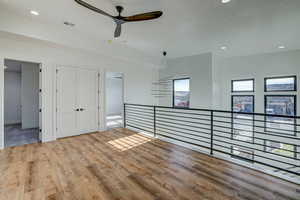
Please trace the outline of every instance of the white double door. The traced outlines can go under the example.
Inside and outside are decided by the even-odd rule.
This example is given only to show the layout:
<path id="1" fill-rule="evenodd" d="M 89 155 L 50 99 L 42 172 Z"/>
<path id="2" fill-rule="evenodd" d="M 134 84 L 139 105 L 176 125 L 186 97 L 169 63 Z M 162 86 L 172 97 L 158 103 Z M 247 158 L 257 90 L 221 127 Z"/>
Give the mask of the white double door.
<path id="1" fill-rule="evenodd" d="M 96 131 L 98 130 L 99 118 L 99 94 L 98 96 L 99 80 L 98 71 L 94 70 L 78 68 L 64 67 L 58 67 L 57 70 L 57 108 L 57 138 L 73 136 Z"/>

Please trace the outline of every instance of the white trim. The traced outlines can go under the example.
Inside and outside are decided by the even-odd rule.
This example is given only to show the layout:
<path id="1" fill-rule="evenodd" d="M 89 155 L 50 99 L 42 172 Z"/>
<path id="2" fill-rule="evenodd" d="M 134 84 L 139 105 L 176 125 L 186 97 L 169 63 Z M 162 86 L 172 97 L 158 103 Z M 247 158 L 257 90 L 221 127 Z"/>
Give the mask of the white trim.
<path id="1" fill-rule="evenodd" d="M 123 72 L 109 71 L 105 71 L 104 76 L 104 96 L 103 94 L 104 98 L 104 130 L 108 130 L 107 127 L 107 114 L 106 109 L 107 107 L 106 102 L 107 92 L 106 88 L 107 82 L 107 73 L 118 73 L 122 74 L 122 103 L 124 106 L 125 100 L 125 76 Z M 121 112 L 122 117 L 122 121 L 124 125 L 124 110 L 123 108 Z"/>
<path id="2" fill-rule="evenodd" d="M 56 93 L 57 87 L 57 75 L 56 71 L 57 69 L 59 74 L 59 68 L 66 68 L 81 69 L 88 70 L 97 71 L 97 77 L 99 73 L 100 74 L 98 86 L 98 90 L 100 91 L 98 95 L 98 107 L 101 109 L 98 109 L 98 131 L 104 131 L 107 129 L 102 125 L 105 124 L 102 119 L 104 119 L 101 112 L 103 105 L 100 103 L 104 101 L 101 99 L 105 99 L 103 96 L 103 77 L 104 72 L 98 67 L 84 67 L 69 65 L 57 65 L 54 67 L 53 74 L 54 72 L 53 79 L 53 139 L 48 141 L 52 141 L 58 139 L 57 134 L 58 136 L 57 121 L 57 110 L 56 112 L 57 104 L 57 91 Z"/>
<path id="3" fill-rule="evenodd" d="M 0 124 L 0 149 L 4 149 L 4 58 L 2 57 L 0 57 L 0 86 L 1 84 L 0 91 Z"/>
<path id="4" fill-rule="evenodd" d="M 23 59 L 13 58 L 0 57 L 0 82 L 1 80 L 0 86 L 1 84 L 0 93 L 0 114 L 1 112 L 0 121 L 0 150 L 5 148 L 4 139 L 4 68 L 4 63 L 5 59 L 11 60 L 15 60 L 21 62 L 26 62 L 35 63 L 39 65 L 39 69 L 42 68 L 43 64 L 41 62 L 24 60 Z M 45 88 L 44 88 L 42 83 L 43 83 L 44 78 L 43 77 L 43 69 L 42 71 L 42 75 L 39 80 L 39 88 L 43 89 L 42 90 L 42 95 L 41 99 L 43 99 L 43 92 Z M 43 126 L 45 122 L 43 120 L 43 113 L 44 115 L 43 108 L 43 104 L 41 101 L 42 115 L 41 117 L 39 114 L 39 120 L 42 120 L 41 125 L 39 124 L 41 127 L 46 127 L 44 126 Z M 44 142 L 43 138 L 43 130 L 42 133 L 42 142 Z"/>

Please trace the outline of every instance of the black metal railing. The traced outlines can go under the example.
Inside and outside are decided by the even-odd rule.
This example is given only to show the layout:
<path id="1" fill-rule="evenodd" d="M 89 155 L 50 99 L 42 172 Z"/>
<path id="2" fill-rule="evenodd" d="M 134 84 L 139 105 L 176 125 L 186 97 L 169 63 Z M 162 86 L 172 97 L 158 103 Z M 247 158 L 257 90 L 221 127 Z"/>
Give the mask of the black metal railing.
<path id="1" fill-rule="evenodd" d="M 250 163 L 261 169 L 283 174 L 300 179 L 300 117 L 296 116 L 274 115 L 259 113 L 250 113 L 203 109 L 189 109 L 160 106 L 156 106 L 133 104 L 124 104 L 124 127 L 135 129 L 143 132 L 154 137 L 181 144 L 193 149 L 200 150 L 212 155 L 227 157 L 233 160 Z"/>

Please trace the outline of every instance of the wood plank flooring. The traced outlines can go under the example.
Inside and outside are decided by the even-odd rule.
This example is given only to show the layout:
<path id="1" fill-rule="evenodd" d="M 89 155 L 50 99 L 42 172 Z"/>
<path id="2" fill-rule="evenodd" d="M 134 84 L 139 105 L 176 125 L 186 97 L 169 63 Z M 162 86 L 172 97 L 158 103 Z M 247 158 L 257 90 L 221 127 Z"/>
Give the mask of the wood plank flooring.
<path id="1" fill-rule="evenodd" d="M 57 141 L 43 144 L 33 144 L 17 147 L 8 148 L 0 152 L 0 200 L 7 200 L 138 200 L 175 200 L 179 199 L 186 200 L 233 200 L 237 199 L 258 200 L 287 199 L 300 200 L 300 186 L 275 178 L 271 176 L 202 154 L 171 144 L 145 137 L 125 129 L 116 129 L 109 131 L 62 139 Z"/>

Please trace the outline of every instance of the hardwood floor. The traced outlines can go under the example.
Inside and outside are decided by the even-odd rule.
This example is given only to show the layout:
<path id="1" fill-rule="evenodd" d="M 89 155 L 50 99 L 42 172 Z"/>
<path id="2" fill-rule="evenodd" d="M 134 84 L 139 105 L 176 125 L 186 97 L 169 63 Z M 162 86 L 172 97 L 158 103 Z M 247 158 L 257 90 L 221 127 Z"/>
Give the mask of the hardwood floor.
<path id="1" fill-rule="evenodd" d="M 33 144 L 17 147 L 8 148 L 0 152 L 0 200 L 94 200 L 98 199 L 105 200 L 160 200 L 164 199 L 221 200 L 250 199 L 256 200 L 263 199 L 269 200 L 274 199 L 300 199 L 300 186 L 224 161 L 217 159 L 171 144 L 145 137 L 124 129 L 115 129 L 110 131 L 62 139 L 57 141 L 43 144 Z"/>

